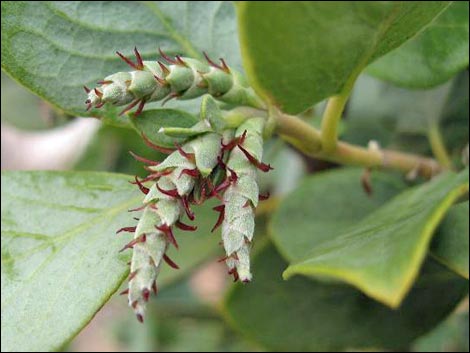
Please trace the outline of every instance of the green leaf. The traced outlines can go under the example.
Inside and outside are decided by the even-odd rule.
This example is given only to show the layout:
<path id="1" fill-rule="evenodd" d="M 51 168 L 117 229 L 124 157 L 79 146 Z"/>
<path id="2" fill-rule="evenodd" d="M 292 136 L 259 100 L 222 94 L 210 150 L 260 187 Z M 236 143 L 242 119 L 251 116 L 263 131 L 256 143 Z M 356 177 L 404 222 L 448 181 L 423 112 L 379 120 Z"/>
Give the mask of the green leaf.
<path id="1" fill-rule="evenodd" d="M 468 66 L 469 62 L 469 3 L 465 1 L 455 1 L 424 30 L 411 40 L 389 53 L 372 64 L 367 68 L 367 72 L 381 79 L 389 81 L 400 86 L 416 88 L 432 87 L 446 81 L 459 71 Z"/>
<path id="2" fill-rule="evenodd" d="M 57 350 L 79 332 L 117 289 L 128 274 L 128 262 L 131 253 L 117 253 L 129 241 L 129 237 L 115 235 L 116 229 L 135 224 L 131 214 L 126 210 L 140 205 L 143 196 L 129 182 L 130 176 L 105 173 L 39 172 L 2 172 L 1 185 L 1 220 L 2 228 L 1 261 L 2 351 L 46 351 Z M 199 227 L 197 232 L 191 234 L 176 232 L 181 249 L 178 253 L 169 255 L 180 265 L 181 270 L 176 271 L 167 267 L 163 268 L 159 281 L 159 286 L 174 281 L 217 249 L 217 242 L 209 235 L 212 224 L 213 213 L 208 206 L 196 213 Z"/>
<path id="3" fill-rule="evenodd" d="M 412 351 L 415 352 L 469 352 L 469 340 L 468 336 L 469 326 L 469 318 L 468 311 L 464 313 L 458 311 L 444 321 L 431 332 L 416 340 L 413 344 Z"/>
<path id="4" fill-rule="evenodd" d="M 288 281 L 282 281 L 280 274 L 286 264 L 272 247 L 265 247 L 253 260 L 254 281 L 247 286 L 239 285 L 234 287 L 225 300 L 225 313 L 232 326 L 254 341 L 273 351 L 336 351 L 385 348 L 401 350 L 407 347 L 413 340 L 434 327 L 451 312 L 468 291 L 468 282 L 434 261 L 427 262 L 415 286 L 399 309 L 393 310 L 367 297 L 350 286 L 313 281 L 300 276 Z"/>
<path id="5" fill-rule="evenodd" d="M 370 181 L 373 191 L 372 195 L 368 196 L 361 184 L 361 177 L 364 170 L 353 168 L 346 168 L 339 170 L 328 171 L 306 179 L 302 184 L 283 200 L 279 209 L 273 216 L 269 225 L 271 236 L 279 252 L 291 263 L 307 256 L 311 249 L 328 241 L 349 227 L 353 226 L 406 188 L 405 184 L 400 177 L 381 172 L 373 172 Z"/>
<path id="6" fill-rule="evenodd" d="M 132 55 L 133 47 L 137 46 L 145 59 L 153 60 L 157 59 L 157 48 L 160 47 L 170 54 L 182 54 L 198 58 L 202 58 L 202 50 L 214 57 L 224 57 L 231 66 L 241 69 L 234 8 L 230 2 L 199 2 L 181 1 L 177 3 L 169 2 L 122 2 L 116 1 L 94 2 L 81 1 L 71 2 L 19 2 L 2 2 L 1 41 L 1 66 L 8 74 L 35 93 L 56 106 L 74 115 L 115 117 L 118 110 L 114 106 L 106 110 L 96 110 L 91 114 L 85 112 L 83 85 L 95 85 L 97 81 L 112 73 L 130 69 L 127 65 L 115 55 L 115 51 L 120 51 L 125 55 Z"/>
<path id="7" fill-rule="evenodd" d="M 451 208 L 440 226 L 431 247 L 433 255 L 440 261 L 454 271 L 467 279 L 469 278 L 469 202 L 467 201 L 456 205 Z"/>
<path id="8" fill-rule="evenodd" d="M 449 2 L 341 2 L 333 4 L 326 2 L 281 2 L 271 6 L 257 2 L 238 2 L 237 9 L 241 44 L 244 67 L 253 86 L 258 93 L 290 113 L 298 113 L 327 97 L 339 93 L 350 85 L 367 64 L 397 47 L 415 34 L 447 7 Z"/>
<path id="9" fill-rule="evenodd" d="M 130 121 L 133 126 L 140 134 L 144 134 L 154 143 L 163 147 L 175 147 L 174 142 L 181 142 L 185 139 L 171 137 L 159 130 L 163 127 L 174 127 L 189 128 L 199 121 L 196 117 L 181 110 L 169 109 L 153 109 L 151 110 L 147 110 L 143 112 L 136 118 L 131 117 Z"/>
<path id="10" fill-rule="evenodd" d="M 274 216 L 271 230 L 277 238 L 292 238 L 292 234 L 300 234 L 304 237 L 318 238 L 319 242 L 312 246 L 306 255 L 288 267 L 284 274 L 286 279 L 296 274 L 301 274 L 315 278 L 327 277 L 346 282 L 358 288 L 368 295 L 392 307 L 399 306 L 412 285 L 426 254 L 430 240 L 435 229 L 454 201 L 468 189 L 468 169 L 459 174 L 449 173 L 440 176 L 425 184 L 406 190 L 367 216 L 352 223 L 347 221 L 344 227 L 339 226 L 343 220 L 337 216 L 338 227 L 330 233 L 327 227 L 324 233 L 321 222 L 314 232 L 308 233 L 313 227 L 303 229 L 293 221 L 295 213 L 303 212 L 305 218 L 314 223 L 318 213 L 313 212 L 304 201 L 314 199 L 327 210 L 327 204 L 334 201 L 337 208 L 344 207 L 339 201 L 349 194 L 345 189 L 350 185 L 348 172 L 344 173 L 343 181 L 333 186 L 329 184 L 327 197 L 319 198 L 314 195 L 324 180 L 325 176 L 313 177 L 286 199 Z M 349 207 L 362 207 L 355 203 Z"/>

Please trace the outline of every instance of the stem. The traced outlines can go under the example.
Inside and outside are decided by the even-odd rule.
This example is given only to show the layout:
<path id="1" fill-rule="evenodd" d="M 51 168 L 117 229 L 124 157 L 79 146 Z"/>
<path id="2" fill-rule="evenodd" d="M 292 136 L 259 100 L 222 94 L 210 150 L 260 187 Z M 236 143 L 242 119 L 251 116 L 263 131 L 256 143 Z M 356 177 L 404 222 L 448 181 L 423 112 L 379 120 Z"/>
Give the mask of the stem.
<path id="1" fill-rule="evenodd" d="M 433 153 L 436 158 L 442 166 L 443 168 L 448 169 L 452 169 L 452 163 L 449 155 L 444 144 L 442 136 L 439 128 L 437 123 L 432 123 L 428 131 L 428 139 Z"/>
<path id="2" fill-rule="evenodd" d="M 356 70 L 349 78 L 340 94 L 332 97 L 328 100 L 327 105 L 323 114 L 321 130 L 322 149 L 327 153 L 331 153 L 337 148 L 338 132 L 338 127 L 347 101 L 350 95 L 355 82 L 361 70 Z"/>
<path id="3" fill-rule="evenodd" d="M 431 177 L 441 170 L 441 166 L 433 159 L 417 155 L 394 151 L 360 147 L 343 142 L 335 142 L 336 148 L 332 150 L 324 150 L 322 147 L 322 136 L 319 131 L 295 116 L 278 112 L 274 117 L 277 123 L 276 129 L 279 134 L 290 143 L 307 155 L 329 161 L 350 165 L 354 165 L 366 167 L 387 168 L 401 171 L 406 173 L 415 172 L 427 178 Z"/>
<path id="4" fill-rule="evenodd" d="M 327 105 L 323 115 L 321 133 L 322 147 L 324 151 L 329 152 L 334 151 L 337 145 L 338 127 L 344 108 L 348 98 L 349 94 L 342 94 L 330 98 L 327 103 Z"/>

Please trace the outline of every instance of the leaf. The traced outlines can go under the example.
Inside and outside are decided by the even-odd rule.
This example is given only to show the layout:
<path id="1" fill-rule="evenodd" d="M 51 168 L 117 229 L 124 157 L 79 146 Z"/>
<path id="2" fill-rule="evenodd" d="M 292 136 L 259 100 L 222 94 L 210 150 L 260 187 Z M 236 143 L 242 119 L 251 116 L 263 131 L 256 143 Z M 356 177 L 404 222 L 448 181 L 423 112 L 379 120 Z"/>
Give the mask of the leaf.
<path id="1" fill-rule="evenodd" d="M 341 92 L 345 86 L 350 85 L 366 65 L 400 45 L 415 34 L 448 6 L 448 2 L 346 2 L 332 4 L 325 2 L 282 2 L 272 6 L 267 6 L 259 2 L 238 2 L 237 9 L 240 38 L 244 67 L 252 85 L 259 94 L 289 113 L 298 113 L 323 99 Z"/>
<path id="2" fill-rule="evenodd" d="M 97 2 L 77 1 L 73 2 L 2 2 L 1 41 L 1 57 L 2 67 L 8 74 L 35 93 L 70 114 L 113 118 L 119 110 L 114 107 L 104 110 L 96 110 L 91 114 L 85 112 L 83 85 L 95 85 L 97 81 L 112 73 L 129 69 L 125 63 L 115 55 L 115 51 L 120 51 L 125 55 L 132 55 L 133 47 L 137 46 L 145 59 L 156 60 L 158 46 L 170 54 L 183 54 L 201 59 L 203 50 L 213 57 L 224 57 L 231 66 L 240 69 L 240 64 L 234 7 L 230 2 L 124 2 L 113 1 Z"/>
<path id="3" fill-rule="evenodd" d="M 408 42 L 371 64 L 366 71 L 371 75 L 403 87 L 422 88 L 431 87 L 444 82 L 461 70 L 466 68 L 469 63 L 469 2 L 454 2 L 425 29 Z"/>
<path id="4" fill-rule="evenodd" d="M 138 117 L 130 119 L 132 125 L 140 134 L 144 134 L 154 143 L 163 147 L 175 147 L 174 143 L 183 141 L 185 139 L 171 137 L 160 131 L 161 127 L 176 127 L 189 128 L 198 122 L 198 119 L 192 115 L 180 110 L 170 109 L 154 109 L 150 110 L 143 111 Z"/>
<path id="5" fill-rule="evenodd" d="M 452 207 L 441 224 L 435 237 L 431 247 L 433 255 L 445 265 L 467 279 L 469 278 L 469 202 L 465 201 Z"/>
<path id="6" fill-rule="evenodd" d="M 304 277 L 298 277 L 283 282 L 280 275 L 286 264 L 270 245 L 262 249 L 253 260 L 254 281 L 247 286 L 237 285 L 229 292 L 224 304 L 225 315 L 234 328 L 270 351 L 340 351 L 351 350 L 358 351 L 367 348 L 374 351 L 379 348 L 401 350 L 407 347 L 413 340 L 434 327 L 451 312 L 468 291 L 468 282 L 433 261 L 427 262 L 416 284 L 400 308 L 394 311 L 367 297 L 355 289 L 343 284 L 333 284 L 309 280 Z"/>
<path id="7" fill-rule="evenodd" d="M 291 263 L 307 256 L 311 249 L 328 241 L 349 227 L 353 226 L 399 193 L 406 189 L 406 185 L 399 176 L 395 176 L 382 172 L 372 172 L 371 177 L 372 196 L 368 196 L 361 184 L 361 177 L 364 170 L 353 168 L 344 168 L 344 169 L 325 172 L 308 178 L 282 201 L 278 212 L 274 213 L 269 226 L 270 234 L 279 252 Z"/>
<path id="8" fill-rule="evenodd" d="M 106 173 L 48 172 L 2 172 L 1 184 L 1 216 L 2 230 L 1 261 L 2 351 L 50 351 L 59 349 L 84 327 L 117 289 L 128 274 L 128 263 L 131 253 L 117 253 L 129 240 L 127 236 L 115 236 L 116 229 L 136 223 L 127 209 L 138 206 L 143 197 L 129 182 L 130 176 Z M 207 207 L 197 213 L 199 230 L 191 234 L 176 232 L 181 249 L 178 253 L 169 255 L 180 265 L 181 270 L 177 271 L 164 267 L 159 278 L 159 286 L 174 281 L 217 249 L 217 242 L 209 236 L 213 217 L 212 211 Z"/>
<path id="9" fill-rule="evenodd" d="M 292 238 L 292 234 L 306 234 L 302 236 L 319 237 L 320 241 L 311 248 L 307 255 L 291 264 L 284 273 L 285 278 L 300 274 L 315 278 L 326 277 L 344 281 L 358 288 L 371 297 L 393 307 L 398 307 L 413 284 L 427 251 L 430 240 L 435 229 L 455 200 L 468 190 L 468 169 L 459 174 L 447 173 L 435 178 L 430 182 L 406 190 L 364 218 L 343 227 L 339 227 L 330 233 L 320 231 L 312 234 L 291 221 L 296 213 L 303 212 L 306 218 L 314 221 L 317 215 L 306 208 L 304 200 L 314 198 L 314 193 L 320 184 L 315 177 L 311 178 L 282 204 L 274 216 L 271 229 L 275 237 Z M 326 204 L 343 194 L 348 195 L 344 189 L 335 195 L 340 186 L 336 185 L 334 189 L 330 185 L 328 198 L 316 199 L 326 210 Z M 285 222 L 282 228 L 278 228 L 281 221 Z M 291 229 L 288 234 L 281 229 Z M 341 224 L 341 217 L 336 221 Z M 346 173 L 344 180 L 348 182 Z M 352 207 L 362 207 L 356 204 Z"/>
<path id="10" fill-rule="evenodd" d="M 465 352 L 469 351 L 469 341 L 468 337 L 469 319 L 468 310 L 465 314 L 458 311 L 450 316 L 431 332 L 416 340 L 413 344 L 412 352 Z"/>

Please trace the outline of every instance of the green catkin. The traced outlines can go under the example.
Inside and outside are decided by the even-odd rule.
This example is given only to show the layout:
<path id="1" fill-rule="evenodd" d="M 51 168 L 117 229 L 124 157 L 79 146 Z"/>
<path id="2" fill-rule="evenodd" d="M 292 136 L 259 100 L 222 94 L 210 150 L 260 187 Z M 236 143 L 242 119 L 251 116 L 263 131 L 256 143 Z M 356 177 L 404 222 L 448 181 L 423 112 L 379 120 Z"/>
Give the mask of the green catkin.
<path id="1" fill-rule="evenodd" d="M 175 60 L 162 53 L 163 57 L 171 64 L 167 66 L 154 61 L 141 61 L 140 55 L 136 50 L 137 64 L 132 63 L 129 59 L 125 58 L 126 62 L 137 70 L 129 72 L 119 72 L 105 77 L 100 86 L 91 90 L 85 87 L 88 94 L 86 102 L 89 110 L 92 106 L 98 108 L 107 103 L 119 106 L 130 104 L 121 112 L 123 113 L 131 109 L 138 104 L 137 115 L 141 112 L 145 104 L 149 102 L 160 101 L 164 102 L 172 98 L 184 100 L 193 99 L 208 94 L 220 101 L 230 104 L 250 106 L 257 108 L 263 107 L 263 103 L 248 85 L 242 76 L 222 61 L 222 65 L 215 64 L 208 58 L 208 64 L 195 59 L 177 56 Z"/>
<path id="2" fill-rule="evenodd" d="M 221 135 L 214 133 L 207 133 L 199 136 L 182 146 L 180 151 L 174 151 L 160 165 L 148 168 L 156 172 L 165 173 L 150 188 L 143 201 L 145 207 L 136 227 L 133 241 L 128 245 L 134 249 L 131 264 L 128 294 L 129 304 L 133 309 L 139 320 L 143 321 L 147 301 L 152 290 L 156 293 L 156 279 L 158 275 L 167 250 L 173 241 L 171 228 L 187 213 L 183 201 L 183 197 L 187 199 L 193 190 L 196 183 L 197 177 L 185 173 L 185 171 L 198 171 L 202 177 L 207 177 L 217 164 L 217 160 L 220 150 Z M 168 195 L 173 192 L 174 196 Z"/>
<path id="3" fill-rule="evenodd" d="M 160 132 L 170 137 L 182 138 L 187 141 L 159 164 L 146 167 L 152 174 L 145 180 L 154 180 L 149 189 L 136 178 L 139 187 L 146 195 L 143 201 L 143 210 L 136 227 L 125 227 L 121 231 L 134 231 L 134 239 L 123 248 L 133 248 L 128 289 L 124 292 L 139 321 L 143 321 L 147 302 L 152 291 L 157 292 L 156 280 L 164 261 L 172 267 L 177 267 L 166 254 L 170 246 L 178 247 L 172 228 L 177 226 L 185 230 L 195 230 L 193 226 L 185 225 L 182 219 L 186 216 L 193 221 L 194 217 L 189 207 L 190 202 L 200 204 L 207 198 L 217 196 L 223 204 L 215 208 L 221 213 L 214 229 L 221 225 L 223 244 L 226 254 L 225 260 L 231 274 L 245 283 L 252 279 L 249 255 L 255 227 L 255 211 L 259 198 L 257 179 L 257 168 L 268 171 L 271 167 L 262 163 L 264 118 L 243 118 L 227 120 L 215 101 L 261 108 L 263 104 L 241 76 L 229 67 L 221 59 L 221 64 L 216 64 L 206 57 L 209 64 L 190 58 L 178 57 L 172 59 L 162 53 L 162 57 L 170 63 L 167 67 L 159 62 L 143 61 L 136 49 L 137 64 L 119 54 L 135 71 L 114 73 L 100 82 L 101 86 L 91 90 L 85 87 L 88 94 L 87 106 L 99 108 L 107 102 L 116 106 L 128 105 L 122 112 L 126 112 L 138 105 L 135 116 L 141 112 L 146 102 L 174 99 L 191 99 L 204 95 L 201 106 L 201 120 L 191 128 L 171 127 L 160 128 Z M 148 161 L 137 156 L 138 160 Z"/>
<path id="4" fill-rule="evenodd" d="M 231 152 L 227 162 L 227 169 L 233 171 L 236 175 L 236 181 L 231 183 L 225 191 L 223 196 L 224 208 L 224 220 L 222 224 L 222 239 L 226 254 L 226 262 L 230 273 L 244 282 L 249 282 L 252 278 L 249 255 L 255 227 L 255 211 L 259 198 L 259 190 L 257 180 L 257 167 L 250 162 L 240 148 L 235 147 Z M 262 136 L 265 120 L 261 118 L 253 118 L 246 121 L 236 130 L 235 137 L 240 138 L 245 133 L 245 139 L 241 144 L 245 150 L 251 154 L 257 161 L 261 161 L 263 149 L 263 140 Z"/>
<path id="5" fill-rule="evenodd" d="M 172 244 L 177 245 L 171 230 L 186 215 L 192 214 L 184 204 L 197 199 L 202 185 L 209 180 L 214 189 L 203 191 L 211 196 L 219 187 L 224 196 L 218 196 L 223 201 L 222 239 L 226 255 L 225 260 L 230 274 L 244 282 L 249 282 L 252 278 L 250 267 L 250 251 L 255 225 L 255 212 L 259 199 L 259 191 L 257 181 L 257 170 L 260 166 L 263 149 L 263 133 L 265 118 L 250 118 L 242 123 L 238 128 L 206 132 L 200 128 L 201 123 L 207 124 L 205 119 L 193 126 L 193 133 L 185 130 L 184 133 L 192 138 L 158 165 L 147 167 L 153 173 L 160 173 L 158 180 L 147 190 L 143 202 L 145 206 L 134 233 L 134 240 L 124 248 L 133 248 L 128 294 L 129 303 L 139 320 L 143 321 L 146 305 L 151 291 L 156 291 L 156 280 L 164 261 L 169 262 L 170 266 L 175 266 L 166 255 L 167 250 Z M 212 125 L 219 125 L 212 116 Z M 269 166 L 264 165 L 264 171 L 269 170 Z"/>

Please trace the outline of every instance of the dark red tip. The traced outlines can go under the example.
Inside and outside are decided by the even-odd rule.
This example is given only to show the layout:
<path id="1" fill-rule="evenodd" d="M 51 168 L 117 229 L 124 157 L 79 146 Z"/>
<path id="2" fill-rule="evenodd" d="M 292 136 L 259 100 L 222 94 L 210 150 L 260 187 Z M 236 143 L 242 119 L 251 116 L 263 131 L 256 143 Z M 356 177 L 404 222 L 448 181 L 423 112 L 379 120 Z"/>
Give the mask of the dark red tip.
<path id="1" fill-rule="evenodd" d="M 144 205 L 133 209 L 129 209 L 128 212 L 132 212 L 139 211 L 143 210 L 147 205 Z"/>
<path id="2" fill-rule="evenodd" d="M 217 260 L 217 262 L 221 263 L 222 262 L 226 261 L 229 257 L 227 256 L 223 256 L 223 257 Z"/>
<path id="3" fill-rule="evenodd" d="M 90 93 L 91 90 L 89 90 L 91 89 L 86 86 L 83 86 L 84 89 L 87 94 Z"/>
<path id="4" fill-rule="evenodd" d="M 197 226 L 192 226 L 185 224 L 180 221 L 177 221 L 175 225 L 180 229 L 184 231 L 195 231 L 197 230 Z"/>
<path id="5" fill-rule="evenodd" d="M 189 204 L 189 202 L 187 196 L 182 196 L 181 199 L 186 214 L 191 221 L 195 219 L 195 215 L 194 214 L 191 210 Z"/>
<path id="6" fill-rule="evenodd" d="M 206 200 L 207 194 L 206 196 L 207 188 L 207 182 L 210 178 L 203 178 L 200 184 L 201 186 L 199 192 L 192 192 L 188 197 L 188 202 L 194 205 L 200 205 Z"/>
<path id="7" fill-rule="evenodd" d="M 178 178 L 179 178 L 184 174 L 185 174 L 191 177 L 195 178 L 199 176 L 199 172 L 197 168 L 193 168 L 195 169 L 183 169 L 180 174 Z"/>
<path id="8" fill-rule="evenodd" d="M 218 163 L 221 167 L 221 168 L 230 173 L 230 174 L 225 181 L 218 185 L 216 189 L 215 188 L 215 192 L 219 192 L 223 190 L 224 190 L 233 183 L 236 183 L 238 179 L 238 176 L 236 172 L 225 164 L 220 156 L 218 156 Z"/>
<path id="9" fill-rule="evenodd" d="M 163 86 L 167 84 L 166 80 L 162 78 L 161 79 L 158 75 L 154 75 L 154 77 L 157 81 L 159 84 Z"/>
<path id="10" fill-rule="evenodd" d="M 133 116 L 134 118 L 141 114 L 146 103 L 146 100 L 145 99 L 141 99 L 138 107 Z"/>
<path id="11" fill-rule="evenodd" d="M 236 268 L 234 268 L 229 271 L 228 272 L 229 275 L 233 275 L 234 279 L 233 283 L 234 282 L 236 282 L 240 279 L 239 278 L 238 272 Z"/>
<path id="12" fill-rule="evenodd" d="M 224 219 L 225 215 L 225 205 L 220 205 L 215 207 L 212 209 L 220 213 L 219 214 L 219 215 L 216 223 L 212 229 L 211 232 L 214 232 L 222 223 Z"/>
<path id="13" fill-rule="evenodd" d="M 223 59 L 220 59 L 222 63 L 222 66 L 218 64 L 217 64 L 213 61 L 210 58 L 206 52 L 203 52 L 203 54 L 209 65 L 213 67 L 221 70 L 227 73 L 231 72 Z"/>
<path id="14" fill-rule="evenodd" d="M 158 292 L 156 281 L 153 281 L 152 287 L 152 291 L 153 291 L 156 296 Z"/>
<path id="15" fill-rule="evenodd" d="M 129 289 L 128 288 L 119 293 L 119 295 L 127 295 L 129 293 Z"/>
<path id="16" fill-rule="evenodd" d="M 123 247 L 119 252 L 121 252 L 127 249 L 133 248 L 136 244 L 145 242 L 146 240 L 146 236 L 147 235 L 143 234 L 138 237 L 134 239 Z"/>
<path id="17" fill-rule="evenodd" d="M 194 153 L 189 153 L 183 150 L 183 148 L 176 142 L 174 143 L 176 148 L 181 155 L 189 161 L 193 163 L 194 163 L 195 159 L 195 157 Z"/>
<path id="18" fill-rule="evenodd" d="M 223 199 L 223 197 L 219 195 L 219 193 L 227 189 L 231 184 L 231 180 L 228 178 L 226 178 L 223 182 L 216 187 L 211 190 L 211 196 L 215 196 L 216 197 L 220 200 L 222 201 Z"/>
<path id="19" fill-rule="evenodd" d="M 144 288 L 142 291 L 142 296 L 145 302 L 148 302 L 150 294 L 150 290 L 148 288 Z"/>
<path id="20" fill-rule="evenodd" d="M 118 234 L 122 232 L 135 232 L 136 228 L 135 226 L 133 227 L 124 227 L 120 229 L 115 233 Z"/>
<path id="21" fill-rule="evenodd" d="M 187 66 L 187 63 L 182 59 L 180 55 L 177 55 L 175 56 L 177 64 L 178 64 L 182 66 Z"/>
<path id="22" fill-rule="evenodd" d="M 141 70 L 141 68 L 139 68 L 139 66 L 134 63 L 129 59 L 118 51 L 116 51 L 116 54 L 131 67 L 137 70 Z"/>
<path id="23" fill-rule="evenodd" d="M 136 67 L 137 65 L 138 70 L 142 70 L 144 67 L 143 61 L 141 56 L 139 52 L 135 46 L 134 51 L 134 53 L 136 57 L 137 63 Z"/>
<path id="24" fill-rule="evenodd" d="M 141 323 L 145 322 L 144 321 L 143 316 L 140 314 L 136 314 L 137 320 Z"/>
<path id="25" fill-rule="evenodd" d="M 151 148 L 162 153 L 169 154 L 173 152 L 174 150 L 170 148 L 167 148 L 159 146 L 150 141 L 147 136 L 143 133 L 141 135 L 143 139 L 145 144 Z"/>
<path id="26" fill-rule="evenodd" d="M 172 173 L 172 171 L 171 170 L 168 170 L 164 171 L 153 173 L 149 175 L 140 181 L 143 183 L 143 182 L 147 182 L 153 180 L 154 180 L 161 177 Z M 135 184 L 134 182 L 131 183 Z"/>
<path id="27" fill-rule="evenodd" d="M 222 70 L 226 72 L 226 73 L 230 73 L 230 70 L 228 66 L 223 58 L 219 58 L 220 62 L 221 60 L 222 66 Z"/>
<path id="28" fill-rule="evenodd" d="M 132 102 L 119 113 L 119 117 L 120 116 L 127 112 L 137 105 L 140 101 L 140 100 L 136 99 L 138 100 L 136 100 Z"/>
<path id="29" fill-rule="evenodd" d="M 108 84 L 112 84 L 114 82 L 111 80 L 100 80 L 102 81 L 98 81 L 97 84 L 104 85 Z"/>
<path id="30" fill-rule="evenodd" d="M 139 270 L 136 270 L 134 271 L 129 274 L 128 281 L 130 281 L 137 275 L 138 271 Z"/>
<path id="31" fill-rule="evenodd" d="M 138 155 L 131 151 L 129 151 L 129 152 L 132 157 L 138 161 L 145 163 L 149 165 L 155 166 L 159 164 L 159 162 L 148 159 L 145 158 Z"/>
<path id="32" fill-rule="evenodd" d="M 170 71 L 164 64 L 159 61 L 156 62 L 159 64 L 159 65 L 161 69 L 164 76 L 165 78 L 170 72 Z"/>
<path id="33" fill-rule="evenodd" d="M 259 161 L 254 157 L 243 147 L 239 144 L 238 145 L 238 146 L 250 162 L 252 164 L 256 167 L 264 172 L 267 172 L 273 169 L 269 164 L 266 164 Z"/>
<path id="34" fill-rule="evenodd" d="M 103 94 L 103 93 L 96 88 L 94 88 L 94 91 L 96 95 L 100 98 L 102 98 Z"/>
<path id="35" fill-rule="evenodd" d="M 236 137 L 231 141 L 227 144 L 224 144 L 222 140 L 221 141 L 222 151 L 230 151 L 235 147 L 238 145 L 243 144 L 246 138 L 247 131 L 245 130 L 241 136 Z"/>
<path id="36" fill-rule="evenodd" d="M 155 226 L 156 229 L 164 233 L 165 235 L 168 239 L 168 241 L 178 249 L 179 247 L 172 231 L 171 227 L 165 224 L 163 224 L 159 226 Z"/>
<path id="37" fill-rule="evenodd" d="M 178 198 L 179 196 L 177 189 L 166 190 L 161 188 L 157 182 L 156 186 L 159 191 L 164 194 L 171 197 Z"/>
<path id="38" fill-rule="evenodd" d="M 165 254 L 163 256 L 164 261 L 171 267 L 175 269 L 179 269 L 179 266 L 174 262 Z"/>
<path id="39" fill-rule="evenodd" d="M 168 62 L 172 64 L 177 64 L 177 62 L 166 54 L 166 52 L 165 54 L 159 46 L 159 49 L 158 49 L 161 56 L 163 58 Z"/>
<path id="40" fill-rule="evenodd" d="M 270 193 L 268 191 L 265 195 L 259 194 L 259 201 L 263 201 L 266 200 L 270 197 Z"/>
<path id="41" fill-rule="evenodd" d="M 139 177 L 135 176 L 135 182 L 138 186 L 139 188 L 144 194 L 148 194 L 148 193 L 150 189 L 144 186 L 138 178 Z"/>
<path id="42" fill-rule="evenodd" d="M 176 92 L 174 92 L 170 94 L 162 101 L 161 106 L 163 106 L 169 101 L 172 99 L 177 98 L 181 95 L 180 94 Z"/>

